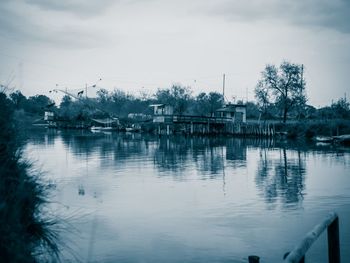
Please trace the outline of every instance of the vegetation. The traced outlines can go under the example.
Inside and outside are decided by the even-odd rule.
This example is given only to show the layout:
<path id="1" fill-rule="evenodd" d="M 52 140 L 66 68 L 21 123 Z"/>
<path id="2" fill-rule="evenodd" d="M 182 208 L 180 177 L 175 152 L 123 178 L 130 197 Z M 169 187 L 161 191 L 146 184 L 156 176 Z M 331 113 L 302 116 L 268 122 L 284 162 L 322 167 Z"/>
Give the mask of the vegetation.
<path id="1" fill-rule="evenodd" d="M 303 112 L 307 101 L 305 93 L 305 81 L 303 78 L 303 66 L 287 62 L 283 62 L 278 68 L 274 65 L 267 65 L 262 73 L 262 77 L 255 90 L 256 97 L 262 108 L 265 115 L 268 106 L 271 100 L 282 113 L 284 123 L 286 122 L 288 113 L 292 108 L 299 113 Z"/>
<path id="2" fill-rule="evenodd" d="M 182 115 L 213 116 L 214 112 L 224 104 L 223 95 L 217 92 L 201 93 L 194 96 L 191 88 L 177 84 L 169 88 L 159 89 L 153 94 L 142 93 L 139 96 L 127 93 L 119 89 L 111 91 L 101 89 L 97 91 L 97 97 L 93 98 L 80 97 L 76 99 L 66 95 L 58 106 L 54 105 L 51 99 L 43 95 L 38 95 L 27 98 L 19 91 L 12 92 L 8 98 L 15 112 L 14 115 L 16 119 L 21 119 L 20 123 L 30 123 L 37 119 L 42 119 L 46 110 L 51 110 L 55 112 L 56 118 L 62 122 L 67 123 L 67 127 L 74 126 L 79 123 L 88 122 L 93 118 L 104 118 L 109 116 L 118 117 L 128 123 L 129 114 L 137 115 L 144 120 L 142 116 L 150 116 L 153 110 L 148 105 L 162 103 L 173 106 L 175 114 Z M 303 65 L 283 61 L 280 66 L 270 65 L 266 66 L 255 89 L 256 102 L 252 101 L 245 102 L 248 120 L 266 120 L 288 124 L 290 128 L 292 123 L 298 122 L 298 129 L 293 129 L 292 134 L 304 134 L 309 136 L 317 134 L 327 135 L 334 134 L 342 134 L 348 130 L 350 115 L 350 105 L 346 98 L 341 98 L 330 105 L 317 109 L 311 105 L 307 105 L 306 88 L 306 82 L 303 75 Z M 243 104 L 243 101 L 237 101 L 236 104 Z"/>
<path id="3" fill-rule="evenodd" d="M 9 99 L 4 92 L 0 92 L 0 227 L 0 257 L 2 262 L 36 262 L 43 261 L 47 262 L 50 258 L 58 256 L 57 234 L 53 229 L 55 221 L 44 217 L 44 206 L 47 202 L 49 185 L 44 183 L 40 177 L 40 173 L 32 169 L 31 165 L 22 158 L 20 144 L 15 132 L 16 128 L 13 118 L 14 114 L 14 110 L 26 105 L 27 109 L 36 110 L 34 105 L 26 104 L 28 100 L 18 92 L 12 93 Z M 29 101 L 42 101 L 42 96 L 30 97 Z"/>

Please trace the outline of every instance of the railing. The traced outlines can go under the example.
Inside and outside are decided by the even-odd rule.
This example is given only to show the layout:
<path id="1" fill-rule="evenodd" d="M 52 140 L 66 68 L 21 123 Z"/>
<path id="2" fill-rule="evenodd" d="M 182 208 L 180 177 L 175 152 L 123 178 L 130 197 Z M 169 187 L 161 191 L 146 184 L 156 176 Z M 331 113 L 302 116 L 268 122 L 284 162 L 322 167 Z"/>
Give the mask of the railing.
<path id="1" fill-rule="evenodd" d="M 285 263 L 304 263 L 306 253 L 312 245 L 327 228 L 328 244 L 328 263 L 340 263 L 340 253 L 339 230 L 339 221 L 337 213 L 330 213 L 322 222 L 314 227 L 311 231 L 307 233 L 303 240 L 290 252 L 286 253 L 283 258 Z M 259 256 L 248 256 L 248 263 L 259 263 Z"/>
<path id="2" fill-rule="evenodd" d="M 308 250 L 323 232 L 323 231 L 327 229 L 328 243 L 328 263 L 340 263 L 340 253 L 339 230 L 339 221 L 337 213 L 331 213 L 319 224 L 314 227 L 304 238 L 290 253 L 286 255 L 284 262 L 289 263 L 302 263 L 305 259 L 305 255 Z"/>
<path id="3" fill-rule="evenodd" d="M 173 115 L 173 122 L 190 123 L 206 123 L 210 122 L 211 123 L 224 123 L 233 122 L 233 120 L 232 118 L 222 117 L 214 117 L 200 116 L 182 115 Z"/>

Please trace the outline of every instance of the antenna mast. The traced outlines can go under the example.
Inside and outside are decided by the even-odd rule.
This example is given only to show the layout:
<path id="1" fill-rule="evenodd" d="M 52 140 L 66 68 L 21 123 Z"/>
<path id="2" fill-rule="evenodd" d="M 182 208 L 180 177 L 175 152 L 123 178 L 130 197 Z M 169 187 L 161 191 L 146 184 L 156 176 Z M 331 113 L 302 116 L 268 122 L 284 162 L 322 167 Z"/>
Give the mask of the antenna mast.
<path id="1" fill-rule="evenodd" d="M 223 99 L 225 102 L 225 74 L 223 74 Z"/>

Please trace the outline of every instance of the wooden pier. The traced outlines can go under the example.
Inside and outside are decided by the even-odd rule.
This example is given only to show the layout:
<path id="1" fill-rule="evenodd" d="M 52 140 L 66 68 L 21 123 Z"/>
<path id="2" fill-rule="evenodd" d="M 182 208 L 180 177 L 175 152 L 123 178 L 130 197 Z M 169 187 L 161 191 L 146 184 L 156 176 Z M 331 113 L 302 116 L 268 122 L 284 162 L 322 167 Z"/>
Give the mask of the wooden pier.
<path id="1" fill-rule="evenodd" d="M 157 134 L 162 135 L 169 135 L 179 133 L 195 135 L 223 134 L 244 136 L 265 137 L 272 137 L 276 135 L 274 124 L 266 123 L 259 123 L 235 122 L 232 118 L 222 117 L 193 116 L 185 115 L 158 115 L 153 117 L 153 123 L 157 125 Z"/>

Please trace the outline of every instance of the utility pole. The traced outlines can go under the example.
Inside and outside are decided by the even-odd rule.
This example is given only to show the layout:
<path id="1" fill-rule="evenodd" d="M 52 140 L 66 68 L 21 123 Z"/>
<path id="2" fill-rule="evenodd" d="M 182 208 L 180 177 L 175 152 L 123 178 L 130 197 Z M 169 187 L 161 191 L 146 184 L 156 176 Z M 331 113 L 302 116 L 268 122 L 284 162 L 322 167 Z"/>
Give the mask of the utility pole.
<path id="1" fill-rule="evenodd" d="M 86 83 L 85 90 L 86 98 L 87 100 L 87 85 Z"/>
<path id="2" fill-rule="evenodd" d="M 225 74 L 223 74 L 223 99 L 225 102 Z"/>
<path id="3" fill-rule="evenodd" d="M 301 68 L 301 88 L 303 88 L 303 75 L 304 67 L 302 63 Z"/>
<path id="4" fill-rule="evenodd" d="M 246 104 L 248 101 L 248 88 L 246 86 Z"/>
<path id="5" fill-rule="evenodd" d="M 21 61 L 18 66 L 19 68 L 19 82 L 20 90 L 24 89 L 23 88 L 23 64 Z"/>

